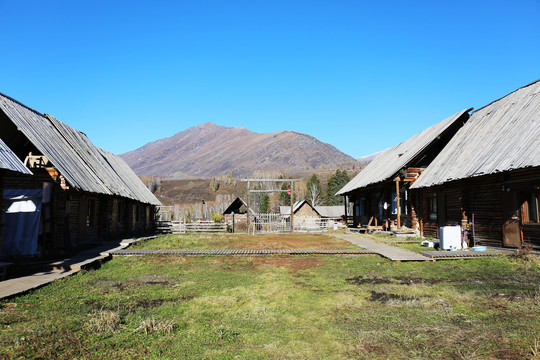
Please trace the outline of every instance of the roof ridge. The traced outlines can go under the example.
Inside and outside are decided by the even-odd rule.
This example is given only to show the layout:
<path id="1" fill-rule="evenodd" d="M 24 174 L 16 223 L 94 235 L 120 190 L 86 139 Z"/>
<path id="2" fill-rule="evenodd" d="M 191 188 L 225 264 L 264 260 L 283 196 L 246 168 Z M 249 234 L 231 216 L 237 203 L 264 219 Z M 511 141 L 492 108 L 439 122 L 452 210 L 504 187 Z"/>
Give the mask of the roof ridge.
<path id="1" fill-rule="evenodd" d="M 492 101 L 486 105 L 472 112 L 471 115 L 497 102 L 514 93 L 524 88 L 528 87 L 537 83 L 540 82 L 540 79 L 538 79 L 526 85 L 522 86 L 511 92 L 497 99 Z"/>
<path id="2" fill-rule="evenodd" d="M 0 96 L 2 96 L 8 99 L 13 102 L 17 103 L 18 105 L 22 106 L 35 113 L 43 117 L 45 117 L 45 115 L 34 109 L 28 106 L 13 98 L 1 92 L 0 91 Z"/>

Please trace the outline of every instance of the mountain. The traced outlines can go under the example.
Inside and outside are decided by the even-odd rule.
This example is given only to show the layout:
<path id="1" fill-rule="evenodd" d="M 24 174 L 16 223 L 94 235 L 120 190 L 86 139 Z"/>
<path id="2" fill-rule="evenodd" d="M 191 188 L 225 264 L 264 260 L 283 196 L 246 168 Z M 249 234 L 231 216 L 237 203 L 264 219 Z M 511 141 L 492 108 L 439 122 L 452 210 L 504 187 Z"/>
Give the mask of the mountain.
<path id="1" fill-rule="evenodd" d="M 234 177 L 244 177 L 251 176 L 255 170 L 291 172 L 307 172 L 319 169 L 337 168 L 357 165 L 358 163 L 354 158 L 341 152 L 331 145 L 322 142 L 311 136 L 297 132 L 285 131 L 264 134 L 256 133 L 241 127 L 225 127 L 210 122 L 187 129 L 172 136 L 149 143 L 135 150 L 120 155 L 138 175 L 164 176 L 179 172 L 202 178 L 207 178 L 231 172 Z"/>

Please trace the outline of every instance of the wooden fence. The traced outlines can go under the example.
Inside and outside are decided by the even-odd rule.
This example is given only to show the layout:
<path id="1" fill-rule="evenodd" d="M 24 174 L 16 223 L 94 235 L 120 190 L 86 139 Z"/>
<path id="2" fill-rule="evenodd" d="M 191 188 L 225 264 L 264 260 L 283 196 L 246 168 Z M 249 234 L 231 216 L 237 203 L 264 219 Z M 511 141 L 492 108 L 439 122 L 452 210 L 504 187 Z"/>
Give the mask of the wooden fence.
<path id="1" fill-rule="evenodd" d="M 269 234 L 290 233 L 291 229 L 289 215 L 277 214 L 251 214 L 250 230 L 249 234 Z M 345 224 L 341 222 L 342 218 L 329 218 L 307 217 L 293 217 L 294 232 L 303 233 L 316 233 L 325 232 L 331 230 L 337 230 L 341 228 L 345 228 Z"/>
<path id="2" fill-rule="evenodd" d="M 278 214 L 252 214 L 249 234 L 271 234 L 290 233 L 290 219 L 288 215 Z M 172 232 L 174 234 L 228 232 L 228 227 L 226 223 L 218 223 L 211 221 L 199 221 L 187 223 L 180 221 L 169 221 L 163 220 L 159 223 L 162 224 L 162 233 Z M 341 218 L 294 217 L 294 233 L 318 233 L 345 228 Z"/>
<path id="3" fill-rule="evenodd" d="M 184 223 L 179 221 L 171 221 L 173 234 L 198 233 L 208 233 L 223 232 L 227 232 L 227 225 L 224 223 L 216 223 L 212 221 L 200 221 L 188 223 Z"/>

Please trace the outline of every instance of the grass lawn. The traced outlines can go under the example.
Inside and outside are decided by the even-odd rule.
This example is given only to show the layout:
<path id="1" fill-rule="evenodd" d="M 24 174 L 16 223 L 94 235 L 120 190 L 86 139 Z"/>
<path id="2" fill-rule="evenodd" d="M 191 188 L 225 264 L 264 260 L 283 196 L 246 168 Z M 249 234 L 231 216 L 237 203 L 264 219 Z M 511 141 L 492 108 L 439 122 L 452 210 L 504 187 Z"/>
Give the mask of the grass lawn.
<path id="1" fill-rule="evenodd" d="M 83 272 L 22 296 L 0 302 L 0 358 L 87 359 L 125 358 L 188 359 L 517 359 L 540 358 L 540 263 L 533 258 L 498 257 L 459 261 L 395 263 L 375 255 L 357 256 L 270 256 L 263 257 L 225 256 L 190 257 L 158 255 L 141 257 L 118 257 L 105 264 L 98 270 Z M 159 238 L 145 243 L 147 247 L 165 240 Z M 189 236 L 182 236 L 181 243 L 189 242 Z M 308 235 L 305 248 L 313 242 Z M 202 241 L 201 236 L 195 236 L 193 242 Z"/>

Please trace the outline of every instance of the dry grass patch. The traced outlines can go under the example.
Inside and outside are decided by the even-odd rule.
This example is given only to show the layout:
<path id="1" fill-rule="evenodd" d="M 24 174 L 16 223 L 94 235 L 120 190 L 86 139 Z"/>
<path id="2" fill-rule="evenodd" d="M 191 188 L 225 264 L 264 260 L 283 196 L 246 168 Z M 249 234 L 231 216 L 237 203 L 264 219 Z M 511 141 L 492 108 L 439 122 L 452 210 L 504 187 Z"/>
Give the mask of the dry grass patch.
<path id="1" fill-rule="evenodd" d="M 89 314 L 89 318 L 87 322 L 87 327 L 90 332 L 94 332 L 100 334 L 113 333 L 117 330 L 119 326 L 121 321 L 120 316 L 116 312 L 105 310 L 98 310 L 100 311 L 95 311 Z"/>
<path id="2" fill-rule="evenodd" d="M 133 331 L 134 332 L 143 331 L 147 335 L 154 333 L 158 333 L 171 334 L 174 329 L 174 323 L 173 325 L 174 317 L 171 321 L 156 320 L 153 316 L 151 319 L 147 319 L 141 322 L 140 326 Z"/>

